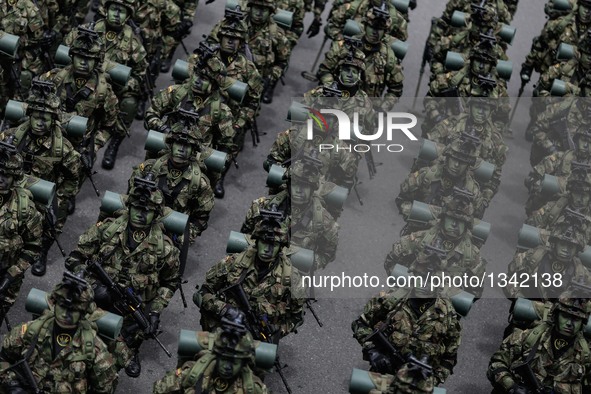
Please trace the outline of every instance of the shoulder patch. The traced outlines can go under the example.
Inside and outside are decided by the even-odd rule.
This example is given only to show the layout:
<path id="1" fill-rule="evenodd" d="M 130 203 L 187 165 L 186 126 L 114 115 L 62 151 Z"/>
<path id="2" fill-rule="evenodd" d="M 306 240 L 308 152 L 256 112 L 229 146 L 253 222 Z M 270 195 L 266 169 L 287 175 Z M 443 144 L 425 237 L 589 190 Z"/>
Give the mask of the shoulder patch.
<path id="1" fill-rule="evenodd" d="M 175 372 L 176 376 L 180 376 L 182 371 L 181 367 L 180 369 L 179 367 Z"/>
<path id="2" fill-rule="evenodd" d="M 139 165 L 140 172 L 141 171 L 143 172 L 145 168 L 145 166 L 143 162 Z"/>
<path id="3" fill-rule="evenodd" d="M 21 326 L 21 336 L 22 336 L 27 332 L 28 324 L 26 323 Z"/>
<path id="4" fill-rule="evenodd" d="M 103 222 L 101 221 L 100 221 L 96 223 L 96 227 L 100 227 L 101 226 Z"/>

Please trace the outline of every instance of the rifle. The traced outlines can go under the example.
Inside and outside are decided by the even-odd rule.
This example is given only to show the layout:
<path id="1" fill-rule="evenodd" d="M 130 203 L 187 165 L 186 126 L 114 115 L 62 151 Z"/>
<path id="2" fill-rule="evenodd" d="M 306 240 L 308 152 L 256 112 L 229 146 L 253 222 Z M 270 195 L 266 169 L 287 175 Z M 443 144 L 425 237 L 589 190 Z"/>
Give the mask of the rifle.
<path id="1" fill-rule="evenodd" d="M 416 88 L 412 106 L 412 110 L 414 110 L 416 105 L 416 101 L 418 96 L 422 80 L 424 75 L 425 69 L 426 64 L 431 62 L 432 58 L 432 50 L 429 44 L 429 39 L 432 33 L 434 25 L 437 23 L 437 18 L 433 17 L 431 20 L 430 30 L 425 43 L 424 48 L 420 70 L 419 79 Z"/>
<path id="2" fill-rule="evenodd" d="M 97 173 L 96 171 L 92 171 L 92 162 L 88 156 L 87 154 L 82 154 L 81 157 L 81 161 L 83 168 L 85 174 L 89 180 L 98 198 L 99 196 L 100 198 L 100 193 L 96 186 L 96 185 L 93 179 L 93 175 Z"/>
<path id="3" fill-rule="evenodd" d="M 513 368 L 512 371 L 520 376 L 530 392 L 533 394 L 540 394 L 552 392 L 550 388 L 549 391 L 538 379 L 533 372 L 529 363 L 530 362 L 525 362 Z M 538 344 L 536 342 L 536 347 Z"/>
<path id="4" fill-rule="evenodd" d="M 145 332 L 151 327 L 147 317 L 142 309 L 142 302 L 139 296 L 136 295 L 132 287 L 128 287 L 124 288 L 116 283 L 112 279 L 103 268 L 98 260 L 93 260 L 88 265 L 88 269 L 94 273 L 100 282 L 108 288 L 115 299 L 114 306 L 119 312 L 126 316 L 130 315 L 141 330 Z M 152 333 L 148 335 L 156 341 L 161 348 L 169 358 L 173 356 L 157 337 L 157 333 Z"/>
<path id="5" fill-rule="evenodd" d="M 311 302 L 311 298 L 306 298 L 305 301 L 306 305 L 312 314 L 319 326 L 319 327 L 323 327 L 323 323 L 322 323 L 317 315 L 316 311 L 313 308 Z"/>
<path id="6" fill-rule="evenodd" d="M 258 124 L 257 120 L 255 116 L 251 123 L 250 131 L 252 139 L 253 145 L 255 148 L 260 142 L 260 136 L 258 128 Z"/>
<path id="7" fill-rule="evenodd" d="M 6 369 L 9 370 L 13 369 L 20 379 L 21 383 L 27 386 L 32 393 L 37 394 L 43 394 L 46 392 L 39 388 L 36 381 L 29 364 L 28 359 L 34 351 L 38 335 L 33 338 L 33 344 L 32 342 L 22 359 L 11 365 Z"/>
<path id="8" fill-rule="evenodd" d="M 365 342 L 370 341 L 377 347 L 380 348 L 388 353 L 393 364 L 396 370 L 400 369 L 406 362 L 406 360 L 394 346 L 390 342 L 384 333 L 385 328 L 389 325 L 383 323 L 379 328 L 375 329 L 370 335 L 365 338 Z"/>
<path id="9" fill-rule="evenodd" d="M 63 257 L 67 257 L 65 251 L 61 245 L 59 241 L 57 231 L 55 226 L 57 221 L 55 213 L 52 205 L 50 204 L 46 209 L 46 219 L 49 226 L 50 235 L 54 240 L 60 251 Z"/>
<path id="10" fill-rule="evenodd" d="M 221 294 L 231 290 L 235 294 L 236 298 L 247 318 L 249 330 L 255 339 L 269 343 L 273 343 L 274 335 L 270 330 L 266 315 L 262 319 L 257 316 L 250 306 L 249 300 L 242 286 L 241 281 L 222 290 Z M 274 364 L 274 365 L 288 393 L 292 393 L 291 389 L 283 373 L 282 369 L 287 367 L 287 365 L 281 366 L 278 354 Z"/>
<path id="11" fill-rule="evenodd" d="M 186 300 L 186 299 L 182 285 L 188 283 L 188 281 L 187 280 L 183 280 L 180 276 L 179 279 L 179 287 L 181 298 L 183 305 L 184 309 L 188 307 Z"/>
<path id="12" fill-rule="evenodd" d="M 14 84 L 15 92 L 16 90 L 21 97 L 25 97 L 27 96 L 27 92 L 23 92 L 23 89 L 21 84 L 20 77 L 18 69 L 18 66 L 16 62 L 13 62 L 10 68 L 11 77 Z"/>
<path id="13" fill-rule="evenodd" d="M 522 81 L 518 93 L 517 99 L 511 113 L 509 121 L 509 128 L 511 125 L 516 112 L 518 105 L 523 93 L 524 93 L 524 89 L 526 85 L 527 82 L 526 81 Z"/>
<path id="14" fill-rule="evenodd" d="M 377 172 L 376 164 L 375 164 L 372 152 L 370 150 L 364 154 L 368 169 L 370 179 L 374 178 Z"/>

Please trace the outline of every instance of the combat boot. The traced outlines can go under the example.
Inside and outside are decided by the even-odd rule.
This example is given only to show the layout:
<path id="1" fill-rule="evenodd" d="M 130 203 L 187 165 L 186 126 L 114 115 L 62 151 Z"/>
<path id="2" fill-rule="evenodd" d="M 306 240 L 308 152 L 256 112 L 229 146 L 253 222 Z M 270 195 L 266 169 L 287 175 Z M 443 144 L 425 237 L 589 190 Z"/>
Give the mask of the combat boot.
<path id="1" fill-rule="evenodd" d="M 273 81 L 271 81 L 263 93 L 262 103 L 269 104 L 273 101 L 274 90 L 277 84 L 277 80 Z"/>
<path id="2" fill-rule="evenodd" d="M 48 252 L 52 245 L 54 240 L 51 238 L 42 235 L 41 250 L 39 256 L 35 260 L 31 267 L 31 271 L 33 275 L 38 276 L 42 276 L 46 274 L 47 258 Z"/>
<path id="3" fill-rule="evenodd" d="M 72 215 L 75 211 L 76 207 L 76 201 L 75 197 L 71 197 L 67 202 L 67 213 L 68 215 Z"/>
<path id="4" fill-rule="evenodd" d="M 216 183 L 214 189 L 214 193 L 215 197 L 222 199 L 224 197 L 225 193 L 224 184 L 225 174 L 226 173 L 222 174 L 218 181 Z"/>
<path id="5" fill-rule="evenodd" d="M 140 101 L 139 101 L 136 114 L 135 113 L 135 118 L 136 120 L 140 120 L 144 119 L 144 115 L 146 110 L 146 100 L 142 100 Z"/>
<path id="6" fill-rule="evenodd" d="M 104 155 L 102 163 L 102 168 L 109 170 L 113 168 L 115 164 L 118 150 L 124 138 L 118 136 L 114 136 L 109 143 Z"/>
<path id="7" fill-rule="evenodd" d="M 135 352 L 132 358 L 128 364 L 125 368 L 125 370 L 126 374 L 130 377 L 135 378 L 139 377 L 141 373 L 141 364 L 140 362 L 138 350 L 135 350 Z"/>
<path id="8" fill-rule="evenodd" d="M 165 73 L 167 73 L 170 69 L 172 63 L 172 59 L 174 54 L 174 51 L 166 58 L 161 59 L 160 72 Z"/>

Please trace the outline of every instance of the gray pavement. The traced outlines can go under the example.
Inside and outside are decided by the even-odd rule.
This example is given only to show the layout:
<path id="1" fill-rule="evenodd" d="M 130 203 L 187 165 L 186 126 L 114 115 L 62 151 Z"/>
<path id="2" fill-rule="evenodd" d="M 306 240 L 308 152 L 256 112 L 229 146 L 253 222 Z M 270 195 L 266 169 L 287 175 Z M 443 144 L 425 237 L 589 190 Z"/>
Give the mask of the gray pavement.
<path id="1" fill-rule="evenodd" d="M 174 353 L 180 328 L 199 330 L 199 311 L 191 301 L 195 285 L 202 283 L 207 269 L 224 256 L 226 240 L 230 231 L 239 229 L 251 200 L 267 193 L 262 163 L 277 133 L 289 127 L 284 119 L 292 97 L 298 97 L 315 85 L 299 76 L 301 72 L 309 69 L 322 41 L 321 35 L 310 40 L 304 36 L 294 51 L 285 80 L 286 86 L 278 85 L 273 103 L 264 107 L 258 122 L 261 132 L 267 133 L 255 149 L 248 143 L 238 159 L 240 169 L 231 168 L 226 180 L 226 198 L 217 201 L 208 228 L 190 251 L 185 278 L 189 281 L 184 288 L 190 306 L 184 310 L 178 292 L 162 316 L 164 333 L 160 338 Z M 367 298 L 367 292 L 351 293 L 336 298 L 327 292 L 320 291 L 319 301 L 314 305 L 324 324 L 320 329 L 309 312 L 297 335 L 292 335 L 283 340 L 280 347 L 281 360 L 289 365 L 285 373 L 294 393 L 347 393 L 348 380 L 353 367 L 368 369 L 368 364 L 362 360 L 360 348 L 351 335 L 350 324 L 360 313 Z M 350 196 L 340 220 L 342 241 L 335 261 L 322 274 L 340 274 L 344 269 L 384 276 L 382 265 L 403 224 L 396 211 L 394 200 L 418 150 L 419 143 L 405 144 L 405 150 L 393 158 L 384 153 L 376 154 L 376 162 L 383 162 L 375 179 L 369 181 L 364 162 L 360 163 L 360 192 L 365 205 L 360 206 L 354 195 Z M 529 169 L 529 144 L 522 138 L 527 119 L 527 107 L 523 101 L 513 125 L 515 138 L 507 141 L 511 149 L 503 173 L 501 188 L 483 218 L 493 224 L 492 233 L 481 253 L 489 262 L 488 271 L 504 272 L 515 250 L 517 232 L 525 218 L 523 206 L 527 196 L 522 182 Z M 462 320 L 463 334 L 457 367 L 445 386 L 449 393 L 481 393 L 491 391 L 485 373 L 490 355 L 498 348 L 507 319 L 509 303 L 500 297 L 500 291 L 487 290 L 484 298 L 477 302 L 468 317 Z M 419 74 L 420 61 L 431 18 L 440 15 L 445 4 L 445 0 L 420 0 L 417 9 L 411 12 L 409 28 L 409 51 L 403 64 L 405 76 L 403 110 L 410 106 Z M 517 36 L 508 53 L 514 64 L 514 74 L 509 87 L 510 96 L 516 96 L 520 84 L 518 72 L 533 38 L 544 24 L 543 0 L 521 0 L 513 25 L 517 28 Z M 146 133 L 141 122 L 135 121 L 130 138 L 124 142 L 115 169 L 108 172 L 100 169 L 94 180 L 101 191 L 125 192 L 130 169 L 141 161 Z M 142 376 L 137 379 L 128 378 L 122 371 L 117 393 L 149 393 L 153 382 L 175 366 L 176 360 L 167 358 L 154 342 L 146 341 L 142 348 Z M 100 203 L 89 184 L 85 184 L 79 196 L 76 213 L 70 217 L 61 238 L 64 247 L 68 252 L 74 248 L 79 235 L 96 220 Z M 61 277 L 64 260 L 55 246 L 50 253 L 50 265 L 44 278 L 28 276 L 17 304 L 8 316 L 13 324 L 30 319 L 24 310 L 24 296 L 33 286 L 48 291 Z M 200 4 L 193 33 L 185 42 L 190 51 L 194 49 L 201 38 L 223 14 L 224 1 L 218 0 L 210 5 Z M 279 377 L 275 374 L 267 377 L 266 382 L 274 393 L 285 392 Z M 388 231 L 375 229 L 370 223 L 375 216 L 390 221 Z M 161 75 L 157 86 L 162 89 L 171 83 L 170 75 Z M 428 78 L 426 74 L 418 97 L 425 96 Z M 179 47 L 176 58 L 186 57 Z M 306 29 L 312 19 L 309 14 L 306 19 Z M 526 89 L 525 96 L 531 93 L 530 84 Z"/>

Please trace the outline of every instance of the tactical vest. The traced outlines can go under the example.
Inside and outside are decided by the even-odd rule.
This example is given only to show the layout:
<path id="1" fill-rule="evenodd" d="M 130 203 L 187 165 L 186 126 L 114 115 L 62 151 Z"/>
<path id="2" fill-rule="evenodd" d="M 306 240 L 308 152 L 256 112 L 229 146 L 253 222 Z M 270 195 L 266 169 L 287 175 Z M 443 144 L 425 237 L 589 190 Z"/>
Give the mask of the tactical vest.
<path id="1" fill-rule="evenodd" d="M 29 207 L 29 192 L 24 189 L 19 187 L 15 187 L 14 191 L 16 195 L 9 203 L 6 216 L 1 221 L 8 220 L 12 218 L 16 218 L 15 231 L 4 229 L 11 232 L 7 234 L 4 230 L 0 235 L 0 271 L 9 268 L 13 263 L 12 259 L 18 255 L 18 253 L 22 251 L 23 241 L 18 232 L 19 226 L 25 226 Z M 7 244 L 7 248 L 3 247 Z"/>
<path id="2" fill-rule="evenodd" d="M 210 387 L 213 387 L 213 382 L 211 382 L 211 375 L 205 374 L 206 370 L 211 369 L 210 365 L 216 361 L 216 357 L 213 353 L 208 353 L 197 360 L 191 369 L 189 374 L 182 383 L 180 386 L 186 388 L 191 387 L 195 387 L 195 394 L 209 393 L 211 391 Z M 242 392 L 239 391 L 235 394 L 254 394 L 255 392 L 254 383 L 252 377 L 252 372 L 243 367 L 241 376 L 242 386 Z M 215 335 L 216 334 L 210 333 L 209 338 L 209 351 L 212 351 Z M 203 386 L 205 386 L 207 391 L 203 392 Z"/>
<path id="3" fill-rule="evenodd" d="M 169 207 L 175 206 L 175 203 L 179 194 L 183 189 L 184 187 L 188 185 L 188 191 L 190 196 L 193 197 L 198 195 L 201 177 L 201 171 L 199 165 L 195 162 L 188 164 L 192 168 L 191 173 L 192 175 L 190 180 L 184 178 L 178 182 L 178 183 L 171 191 L 168 186 L 168 175 L 169 171 L 161 172 L 162 166 L 166 165 L 170 155 L 166 155 L 160 158 L 155 161 L 151 169 L 151 171 L 158 177 L 158 186 L 165 198 L 165 205 Z"/>

